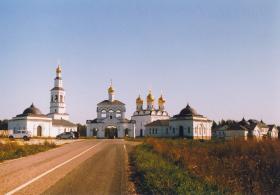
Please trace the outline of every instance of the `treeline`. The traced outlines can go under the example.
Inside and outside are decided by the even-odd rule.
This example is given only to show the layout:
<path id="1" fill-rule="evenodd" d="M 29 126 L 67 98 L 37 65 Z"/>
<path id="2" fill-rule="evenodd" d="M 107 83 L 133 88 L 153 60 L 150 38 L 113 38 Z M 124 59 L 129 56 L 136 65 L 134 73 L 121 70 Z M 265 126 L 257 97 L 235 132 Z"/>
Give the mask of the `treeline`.
<path id="1" fill-rule="evenodd" d="M 8 120 L 0 120 L 0 130 L 8 130 Z"/>

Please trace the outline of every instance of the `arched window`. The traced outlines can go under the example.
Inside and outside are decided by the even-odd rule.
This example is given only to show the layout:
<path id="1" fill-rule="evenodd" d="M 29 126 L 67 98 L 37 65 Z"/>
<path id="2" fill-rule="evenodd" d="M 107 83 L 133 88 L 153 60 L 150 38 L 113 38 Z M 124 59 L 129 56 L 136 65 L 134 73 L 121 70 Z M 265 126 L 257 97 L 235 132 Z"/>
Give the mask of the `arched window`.
<path id="1" fill-rule="evenodd" d="M 58 95 L 55 95 L 55 102 L 59 101 L 58 100 Z"/>
<path id="2" fill-rule="evenodd" d="M 113 119 L 114 115 L 114 111 L 112 110 L 110 110 L 109 113 L 110 119 Z"/>
<path id="3" fill-rule="evenodd" d="M 101 116 L 102 118 L 106 118 L 106 110 L 102 110 L 101 112 Z"/>
<path id="4" fill-rule="evenodd" d="M 116 118 L 121 118 L 122 115 L 120 110 L 119 109 L 116 113 Z"/>

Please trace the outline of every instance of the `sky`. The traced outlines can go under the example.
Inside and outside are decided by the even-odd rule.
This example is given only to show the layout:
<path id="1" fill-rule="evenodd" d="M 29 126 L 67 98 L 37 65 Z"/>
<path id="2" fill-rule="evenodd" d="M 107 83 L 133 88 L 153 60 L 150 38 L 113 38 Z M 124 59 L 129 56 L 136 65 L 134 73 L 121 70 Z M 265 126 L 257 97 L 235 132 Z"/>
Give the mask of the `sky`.
<path id="1" fill-rule="evenodd" d="M 86 120 L 96 118 L 96 104 L 107 98 L 107 89 L 112 78 L 117 98 L 127 105 L 126 115 L 129 119 L 135 110 L 135 100 L 140 93 L 145 99 L 150 88 L 155 97 L 159 97 L 162 90 L 167 102 L 166 107 L 171 116 L 180 112 L 188 103 L 200 113 L 213 120 L 228 119 L 241 120 L 242 117 L 253 118 L 280 125 L 280 7 L 280 1 L 276 0 L 187 0 L 81 0 L 77 1 L 71 0 L 1 0 L 0 5 L 0 78 L 1 84 L 0 119 L 9 119 L 22 112 L 33 103 L 45 114 L 49 113 L 50 90 L 53 86 L 55 71 L 58 62 L 62 63 L 64 87 L 66 91 L 67 111 L 70 115 L 72 121 L 85 124 Z"/>

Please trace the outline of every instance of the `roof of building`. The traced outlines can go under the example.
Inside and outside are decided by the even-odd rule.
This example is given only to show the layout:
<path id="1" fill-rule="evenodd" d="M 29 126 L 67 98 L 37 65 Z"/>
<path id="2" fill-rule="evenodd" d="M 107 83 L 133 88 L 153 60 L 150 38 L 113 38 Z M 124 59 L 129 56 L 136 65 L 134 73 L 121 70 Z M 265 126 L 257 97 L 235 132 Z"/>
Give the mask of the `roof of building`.
<path id="1" fill-rule="evenodd" d="M 273 125 L 266 125 L 263 121 L 259 121 L 251 119 L 248 121 L 244 120 L 246 119 L 244 117 L 240 122 L 232 120 L 225 121 L 221 124 L 217 126 L 214 130 L 244 130 L 251 131 L 255 129 L 257 126 L 260 129 L 267 128 L 272 128 L 277 126 Z"/>
<path id="2" fill-rule="evenodd" d="M 105 100 L 101 102 L 97 105 L 125 105 L 125 104 L 118 100 L 111 101 L 107 100 Z"/>
<path id="3" fill-rule="evenodd" d="M 196 110 L 191 107 L 190 107 L 189 103 L 186 107 L 187 108 L 182 109 L 180 113 L 179 114 L 174 116 L 175 118 L 182 117 L 197 116 L 203 117 L 201 116 L 203 115 L 198 114 Z"/>
<path id="4" fill-rule="evenodd" d="M 152 122 L 146 125 L 146 127 L 150 127 L 161 126 L 169 126 L 169 124 L 170 120 L 158 120 L 153 122 Z"/>
<path id="5" fill-rule="evenodd" d="M 61 119 L 62 120 L 58 120 L 54 119 L 52 121 L 53 126 L 59 126 L 72 127 L 76 127 L 77 125 L 69 121 Z"/>
<path id="6" fill-rule="evenodd" d="M 57 90 L 64 91 L 64 88 L 58 87 L 53 87 L 55 88 L 51 89 L 51 91 Z"/>
<path id="7" fill-rule="evenodd" d="M 17 117 L 32 116 L 43 117 L 47 117 L 46 115 L 42 114 L 42 113 L 37 107 L 36 108 L 32 102 L 32 105 L 24 110 L 22 114 L 18 115 L 17 116 Z"/>

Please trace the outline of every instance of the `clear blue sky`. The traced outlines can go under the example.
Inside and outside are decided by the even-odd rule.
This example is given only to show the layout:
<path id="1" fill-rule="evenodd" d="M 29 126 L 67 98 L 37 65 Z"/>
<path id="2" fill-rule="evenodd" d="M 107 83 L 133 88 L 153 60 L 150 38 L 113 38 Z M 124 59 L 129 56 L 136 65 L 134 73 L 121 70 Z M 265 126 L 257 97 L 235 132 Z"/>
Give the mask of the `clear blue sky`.
<path id="1" fill-rule="evenodd" d="M 171 115 L 177 114 L 188 102 L 200 113 L 214 120 L 225 119 L 240 119 L 244 116 L 250 118 L 262 119 L 270 123 L 280 124 L 280 2 L 276 0 L 171 0 L 81 0 L 77 1 L 63 0 L 1 0 L 0 5 L 0 74 L 1 86 L 0 119 L 10 118 L 20 113 L 33 102 L 46 114 L 49 110 L 50 92 L 53 82 L 57 60 L 60 59 L 62 63 L 64 84 L 67 91 L 67 109 L 73 121 L 84 123 L 88 119 L 93 119 L 96 115 L 96 104 L 107 97 L 107 90 L 111 77 L 117 92 L 116 97 L 127 104 L 127 118 L 135 111 L 135 99 L 140 92 L 145 97 L 150 87 L 153 91 L 155 96 L 159 96 L 162 89 L 167 100 L 167 108 Z"/>

